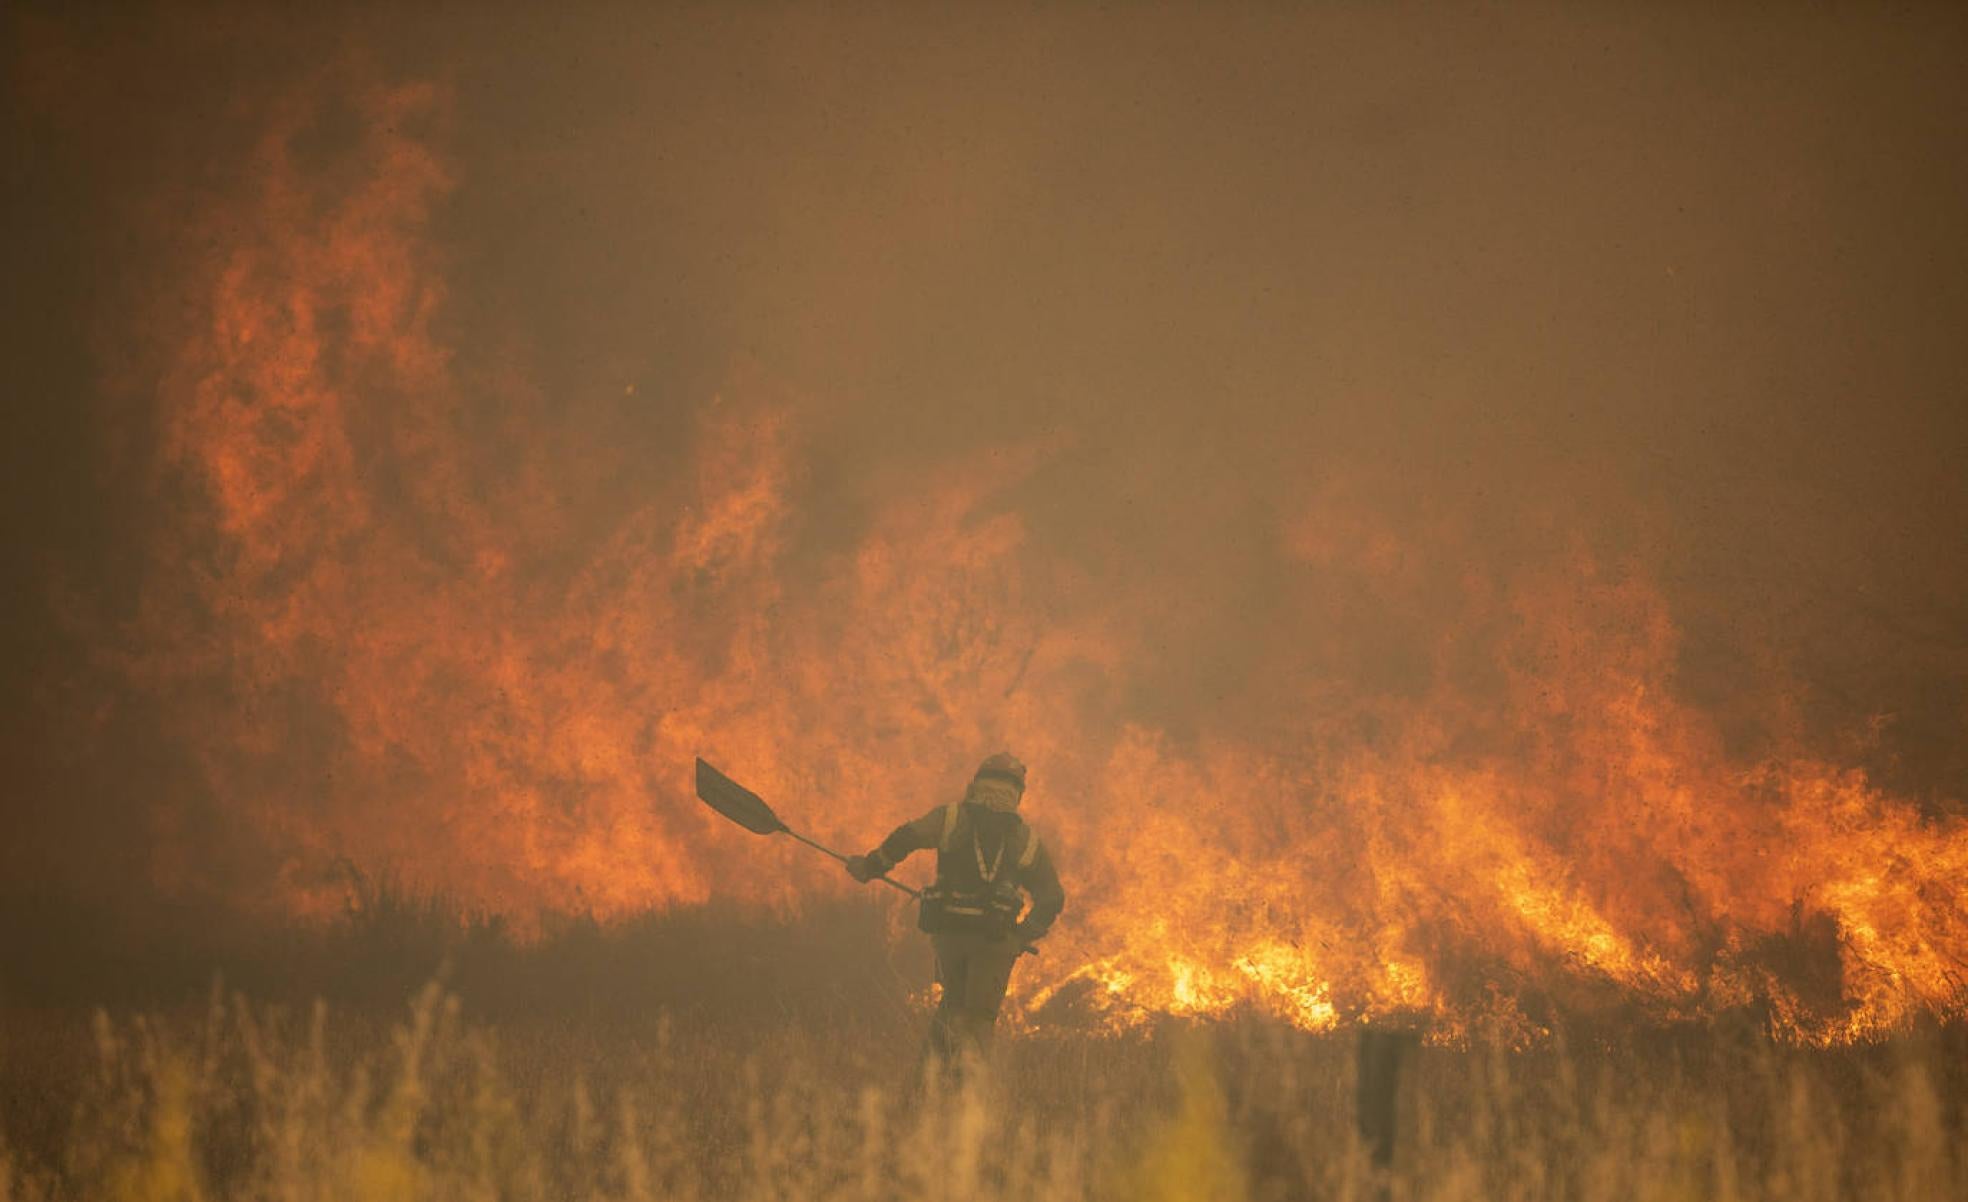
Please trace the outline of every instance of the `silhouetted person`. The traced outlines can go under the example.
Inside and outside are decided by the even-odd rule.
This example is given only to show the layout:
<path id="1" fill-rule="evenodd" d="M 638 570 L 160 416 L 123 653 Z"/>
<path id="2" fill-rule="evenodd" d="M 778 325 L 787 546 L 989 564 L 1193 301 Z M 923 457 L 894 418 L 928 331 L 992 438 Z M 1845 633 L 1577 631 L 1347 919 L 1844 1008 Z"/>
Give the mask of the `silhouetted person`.
<path id="1" fill-rule="evenodd" d="M 847 859 L 848 874 L 864 883 L 885 874 L 917 850 L 937 849 L 936 881 L 923 895 L 919 926 L 933 938 L 941 996 L 930 1030 L 930 1049 L 946 1060 L 967 1049 L 981 1052 L 988 1045 L 1014 965 L 1024 949 L 1046 933 L 1064 906 L 1064 893 L 1046 847 L 1016 812 L 1025 788 L 1026 766 L 1006 752 L 985 758 L 962 798 L 895 829 L 873 852 Z"/>

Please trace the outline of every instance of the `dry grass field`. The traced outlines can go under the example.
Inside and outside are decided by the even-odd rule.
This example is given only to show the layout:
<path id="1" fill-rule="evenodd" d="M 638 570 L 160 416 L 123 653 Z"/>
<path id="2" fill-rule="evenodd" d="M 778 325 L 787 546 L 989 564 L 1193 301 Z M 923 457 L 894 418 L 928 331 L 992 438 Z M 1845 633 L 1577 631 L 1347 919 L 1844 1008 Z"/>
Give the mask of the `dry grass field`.
<path id="1" fill-rule="evenodd" d="M 578 923 L 524 947 L 487 928 L 446 939 L 440 914 L 397 901 L 335 930 L 231 949 L 239 988 L 219 982 L 173 1001 L 162 983 L 100 1010 L 13 982 L 0 1035 L 0 1201 L 48 1199 L 1014 1199 L 1947 1199 L 1968 1196 L 1968 1157 L 1958 1145 L 1968 1084 L 1963 1031 L 1936 1027 L 1882 1045 L 1821 1051 L 1776 1046 L 1743 1024 L 1668 1031 L 1587 1024 L 1531 1048 L 1422 1046 L 1401 1084 L 1401 1140 L 1391 1173 L 1374 1172 L 1353 1131 L 1354 1035 L 1300 1033 L 1256 1014 L 1203 1026 L 1170 1022 L 1117 1037 L 1045 1022 L 1006 1036 L 991 1064 L 957 1084 L 923 1073 L 918 1049 L 927 966 L 911 943 L 891 943 L 869 907 L 822 911 L 792 925 L 706 911 L 609 931 Z M 432 955 L 440 980 L 403 984 Z M 135 967 L 164 982 L 158 960 Z"/>

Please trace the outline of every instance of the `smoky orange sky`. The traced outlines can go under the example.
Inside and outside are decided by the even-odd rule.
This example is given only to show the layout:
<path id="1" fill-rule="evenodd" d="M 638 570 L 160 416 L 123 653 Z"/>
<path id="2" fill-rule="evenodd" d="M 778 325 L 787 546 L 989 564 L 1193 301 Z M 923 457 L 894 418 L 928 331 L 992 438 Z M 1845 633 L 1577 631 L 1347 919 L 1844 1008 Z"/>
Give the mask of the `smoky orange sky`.
<path id="1" fill-rule="evenodd" d="M 701 753 L 781 801 L 787 817 L 855 850 L 954 793 L 981 754 L 1009 745 L 1033 763 L 1030 816 L 1055 844 L 1073 901 L 1030 1001 L 1093 988 L 1122 1010 L 1210 1011 L 1251 997 L 1311 1025 L 1374 1009 L 1454 1008 L 1482 982 L 1558 972 L 1612 985 L 1670 1016 L 1757 996 L 1814 1037 L 1865 1031 L 1962 1003 L 1967 735 L 1968 165 L 1968 23 L 1944 6 L 1800 13 L 1785 5 L 1646 12 L 1635 6 L 715 9 L 626 6 L 353 8 L 292 23 L 242 8 L 19 8 L 6 18 L 7 464 L 8 862 L 20 896 L 203 897 L 257 916 L 333 912 L 354 864 L 496 911 L 634 913 L 731 896 L 796 917 L 801 898 L 844 888 L 826 862 L 722 828 L 689 796 L 689 758 Z M 1782 948 L 1833 929 L 1829 993 L 1788 982 Z"/>

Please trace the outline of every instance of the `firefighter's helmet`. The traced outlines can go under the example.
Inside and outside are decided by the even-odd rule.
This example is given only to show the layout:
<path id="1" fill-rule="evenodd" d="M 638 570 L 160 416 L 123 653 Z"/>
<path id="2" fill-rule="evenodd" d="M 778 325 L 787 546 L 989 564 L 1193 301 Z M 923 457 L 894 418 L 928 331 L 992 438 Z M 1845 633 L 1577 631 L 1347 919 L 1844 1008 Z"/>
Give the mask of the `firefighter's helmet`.
<path id="1" fill-rule="evenodd" d="M 1001 810 L 1016 810 L 1026 785 L 1026 765 L 1008 752 L 999 752 L 988 757 L 981 763 L 973 777 L 967 792 L 967 799 Z"/>

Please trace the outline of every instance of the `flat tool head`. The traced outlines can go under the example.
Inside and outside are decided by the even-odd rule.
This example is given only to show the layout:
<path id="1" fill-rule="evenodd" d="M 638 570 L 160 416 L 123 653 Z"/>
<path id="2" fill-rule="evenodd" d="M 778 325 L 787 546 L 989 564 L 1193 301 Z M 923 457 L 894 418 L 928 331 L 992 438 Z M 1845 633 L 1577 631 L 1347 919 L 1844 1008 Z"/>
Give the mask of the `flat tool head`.
<path id="1" fill-rule="evenodd" d="M 700 757 L 696 761 L 696 790 L 698 797 L 717 812 L 757 834 L 768 835 L 786 830 L 785 825 L 761 798 L 723 774 Z"/>

